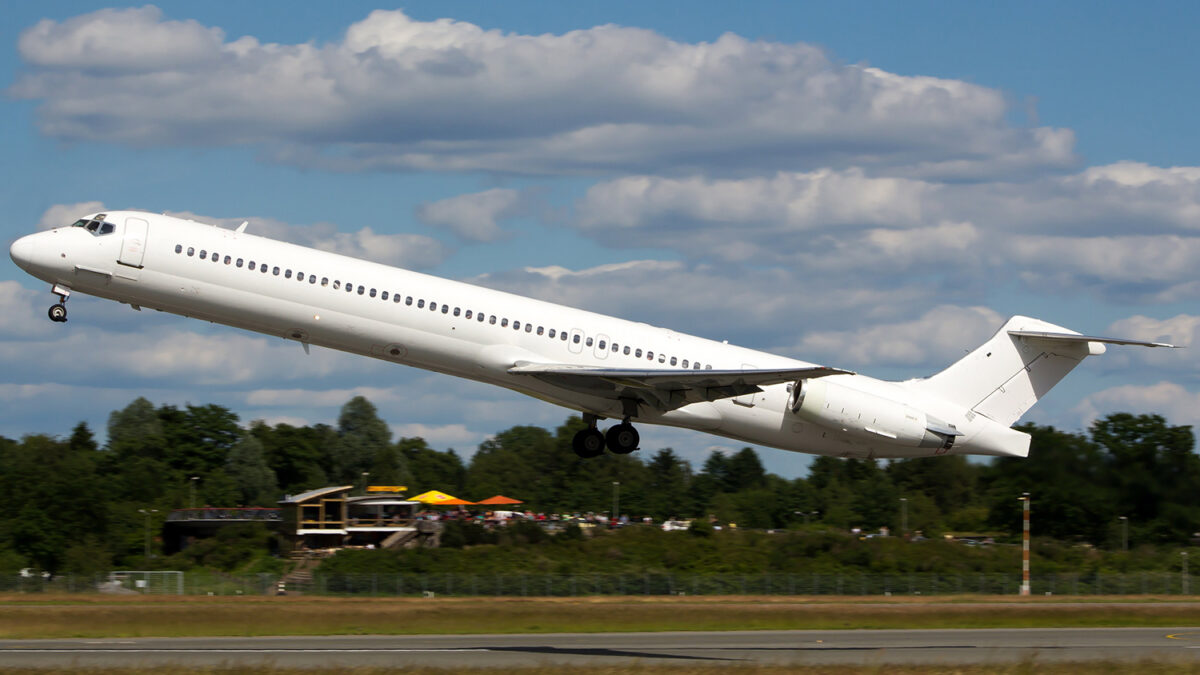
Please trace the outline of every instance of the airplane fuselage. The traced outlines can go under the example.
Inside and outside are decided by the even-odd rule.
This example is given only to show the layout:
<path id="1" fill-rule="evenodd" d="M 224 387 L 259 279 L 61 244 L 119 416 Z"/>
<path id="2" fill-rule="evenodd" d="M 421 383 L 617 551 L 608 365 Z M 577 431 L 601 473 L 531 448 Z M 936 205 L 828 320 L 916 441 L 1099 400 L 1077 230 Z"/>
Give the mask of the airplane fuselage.
<path id="1" fill-rule="evenodd" d="M 129 211 L 99 214 L 117 229 L 108 235 L 79 226 L 58 228 L 23 238 L 12 246 L 12 257 L 29 273 L 54 285 L 61 296 L 74 291 L 296 341 L 500 386 L 599 418 L 630 418 L 630 404 L 599 391 L 593 394 L 510 371 L 519 364 L 556 364 L 566 367 L 684 371 L 807 368 L 814 364 L 569 307 L 165 215 Z M 887 382 L 856 374 L 838 374 L 810 381 L 812 394 L 802 407 L 796 395 L 803 382 L 770 384 L 748 393 L 695 402 L 667 410 L 635 405 L 635 421 L 695 429 L 747 442 L 800 452 L 857 457 L 911 457 L 950 453 L 1020 455 L 1023 435 L 951 401 L 904 382 Z M 888 423 L 862 419 L 882 405 Z M 948 429 L 949 437 L 931 435 L 925 429 Z"/>

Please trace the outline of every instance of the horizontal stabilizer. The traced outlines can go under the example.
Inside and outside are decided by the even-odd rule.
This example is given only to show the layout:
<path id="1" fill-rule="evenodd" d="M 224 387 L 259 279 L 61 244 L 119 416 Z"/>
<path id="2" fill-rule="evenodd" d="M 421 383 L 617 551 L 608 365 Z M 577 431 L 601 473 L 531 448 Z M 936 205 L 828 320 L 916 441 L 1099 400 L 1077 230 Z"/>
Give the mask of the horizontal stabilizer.
<path id="1" fill-rule="evenodd" d="M 1018 337 L 1080 343 L 1094 342 L 1121 345 L 1172 348 L 1179 348 L 1174 344 L 1118 338 L 1082 335 L 1074 333 L 1065 333 L 1034 331 L 1010 330 L 1007 334 Z"/>

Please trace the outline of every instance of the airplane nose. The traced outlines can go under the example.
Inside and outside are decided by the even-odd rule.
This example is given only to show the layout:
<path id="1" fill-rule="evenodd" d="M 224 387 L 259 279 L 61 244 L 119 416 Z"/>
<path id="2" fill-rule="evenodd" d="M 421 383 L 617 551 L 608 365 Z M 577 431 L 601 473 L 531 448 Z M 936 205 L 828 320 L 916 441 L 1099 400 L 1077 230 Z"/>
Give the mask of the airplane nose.
<path id="1" fill-rule="evenodd" d="M 10 256 L 15 263 L 23 269 L 27 269 L 31 263 L 33 258 L 35 246 L 32 236 L 27 235 L 19 239 L 12 244 L 10 248 Z"/>

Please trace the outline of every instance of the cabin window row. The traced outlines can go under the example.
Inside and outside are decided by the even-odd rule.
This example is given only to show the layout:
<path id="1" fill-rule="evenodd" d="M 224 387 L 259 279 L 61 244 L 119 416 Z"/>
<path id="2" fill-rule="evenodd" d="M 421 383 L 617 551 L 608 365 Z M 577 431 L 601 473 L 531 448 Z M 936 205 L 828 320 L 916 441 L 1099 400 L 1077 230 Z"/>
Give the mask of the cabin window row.
<path id="1" fill-rule="evenodd" d="M 639 358 L 645 357 L 648 361 L 656 361 L 655 351 L 622 345 L 602 339 L 597 342 L 593 337 L 585 337 L 579 333 L 572 334 L 538 325 L 536 329 L 536 335 L 576 344 L 582 343 L 589 348 L 596 348 Z M 256 262 L 224 255 L 223 259 L 218 252 L 210 252 L 203 248 L 198 251 L 193 247 L 186 247 L 186 256 L 233 266 L 276 276 L 282 275 L 285 279 L 293 279 L 293 270 Z M 426 309 L 426 300 L 366 287 L 362 285 L 357 285 L 357 294 L 388 301 L 389 296 L 396 305 L 403 301 L 406 306 L 416 305 L 418 309 Z M 455 318 L 461 316 L 466 319 L 507 328 L 510 324 L 509 319 L 470 310 L 463 311 L 460 307 L 454 307 L 451 312 Z M 712 366 L 660 353 L 656 356 L 658 363 L 695 370 L 706 369 L 711 370 Z M 533 334 L 536 328 L 530 322 L 511 321 L 513 330 Z M 298 281 L 316 285 L 318 281 L 318 275 L 295 272 L 295 277 Z M 329 277 L 320 277 L 321 287 L 330 287 L 334 290 L 340 290 L 343 286 L 340 280 L 334 279 L 331 284 Z M 435 312 L 439 310 L 439 303 L 430 300 L 427 305 L 430 311 Z M 347 293 L 355 293 L 356 289 L 354 283 L 346 282 L 344 287 Z M 450 306 L 443 303 L 440 307 L 441 314 L 451 314 Z M 176 244 L 174 253 L 183 254 L 185 247 L 181 244 Z"/>

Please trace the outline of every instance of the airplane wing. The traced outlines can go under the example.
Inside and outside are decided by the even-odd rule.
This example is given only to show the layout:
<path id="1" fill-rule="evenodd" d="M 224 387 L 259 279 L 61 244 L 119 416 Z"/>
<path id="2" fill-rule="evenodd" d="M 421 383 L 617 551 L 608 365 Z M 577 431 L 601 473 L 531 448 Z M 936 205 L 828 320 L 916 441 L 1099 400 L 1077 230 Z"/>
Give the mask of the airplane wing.
<path id="1" fill-rule="evenodd" d="M 613 399 L 635 399 L 663 412 L 679 408 L 688 404 L 734 397 L 762 391 L 761 386 L 841 374 L 855 374 L 851 371 L 819 366 L 796 368 L 730 370 L 627 369 L 555 364 L 541 364 L 522 362 L 509 369 L 509 373 L 534 377 L 550 384 L 581 393 Z"/>
<path id="2" fill-rule="evenodd" d="M 1119 338 L 1092 336 L 1068 333 L 1010 330 L 1007 334 L 1018 337 L 1055 341 L 1081 343 L 1092 342 L 1122 345 L 1171 348 L 1179 348 L 1172 344 Z"/>

